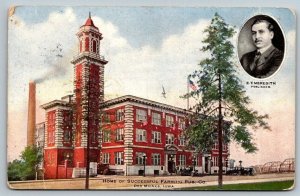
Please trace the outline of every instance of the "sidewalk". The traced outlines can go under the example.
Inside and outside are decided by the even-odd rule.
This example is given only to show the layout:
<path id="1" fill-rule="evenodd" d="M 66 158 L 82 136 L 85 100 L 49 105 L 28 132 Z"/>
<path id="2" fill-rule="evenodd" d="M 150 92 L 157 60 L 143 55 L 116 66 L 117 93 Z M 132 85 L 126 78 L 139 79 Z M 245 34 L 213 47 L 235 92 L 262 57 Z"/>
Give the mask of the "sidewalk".
<path id="1" fill-rule="evenodd" d="M 218 176 L 205 176 L 201 177 L 179 176 L 145 176 L 147 177 L 139 176 L 99 176 L 95 178 L 90 178 L 90 189 L 96 189 L 135 190 L 169 190 L 187 187 L 208 186 L 217 185 Z M 84 177 L 79 179 L 66 179 L 38 181 L 13 182 L 9 182 L 8 186 L 14 189 L 84 189 L 85 185 L 85 181 Z M 296 177 L 294 173 L 284 173 L 280 174 L 262 174 L 254 176 L 223 176 L 223 184 L 230 184 L 249 183 L 260 182 L 279 181 L 292 180 Z"/>

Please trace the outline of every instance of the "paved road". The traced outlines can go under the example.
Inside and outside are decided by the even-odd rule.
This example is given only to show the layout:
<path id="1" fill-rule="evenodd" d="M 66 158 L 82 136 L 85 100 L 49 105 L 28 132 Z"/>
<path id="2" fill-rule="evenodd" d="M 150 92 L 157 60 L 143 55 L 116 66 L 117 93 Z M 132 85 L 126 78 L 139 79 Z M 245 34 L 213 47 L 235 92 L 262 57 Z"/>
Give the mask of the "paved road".
<path id="1" fill-rule="evenodd" d="M 217 185 L 217 181 L 218 177 L 216 176 L 193 177 L 187 176 L 156 176 L 158 177 L 148 176 L 145 177 L 141 176 L 99 176 L 95 178 L 90 178 L 90 189 L 117 189 L 132 190 L 145 189 L 149 190 L 154 189 L 167 190 L 180 188 L 187 187 L 206 186 L 213 185 Z M 37 181 L 15 182 L 9 182 L 8 185 L 10 188 L 17 189 L 84 189 L 85 185 L 85 178 L 79 179 L 68 179 Z M 287 180 L 292 180 L 296 177 L 294 173 L 284 173 L 282 174 L 264 174 L 253 176 L 224 176 L 223 181 L 224 184 L 251 183 L 254 182 L 282 181 Z"/>

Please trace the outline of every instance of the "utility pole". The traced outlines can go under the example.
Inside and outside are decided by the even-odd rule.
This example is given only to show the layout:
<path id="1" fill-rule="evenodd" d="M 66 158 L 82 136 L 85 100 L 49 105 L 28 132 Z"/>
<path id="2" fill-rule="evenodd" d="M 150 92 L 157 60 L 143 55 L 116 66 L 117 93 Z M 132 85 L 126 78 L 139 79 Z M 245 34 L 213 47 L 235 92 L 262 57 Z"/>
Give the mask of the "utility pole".
<path id="1" fill-rule="evenodd" d="M 222 94 L 221 77 L 220 70 L 218 70 L 218 77 L 219 99 L 219 104 L 218 109 L 219 113 L 218 118 L 218 150 L 219 154 L 218 159 L 218 164 L 219 168 L 218 173 L 218 188 L 221 189 L 222 189 L 223 174 L 222 157 L 222 147 L 223 143 L 222 124 L 223 119 L 222 114 Z"/>

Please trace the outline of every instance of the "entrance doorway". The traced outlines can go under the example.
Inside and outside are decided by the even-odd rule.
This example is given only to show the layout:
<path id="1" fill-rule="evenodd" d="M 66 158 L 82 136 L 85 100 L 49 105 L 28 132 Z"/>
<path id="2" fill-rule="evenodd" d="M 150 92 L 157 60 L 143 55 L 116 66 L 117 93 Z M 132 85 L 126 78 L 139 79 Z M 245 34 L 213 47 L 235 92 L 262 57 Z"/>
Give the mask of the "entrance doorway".
<path id="1" fill-rule="evenodd" d="M 175 162 L 173 160 L 169 160 L 168 163 L 168 172 L 171 173 L 175 173 Z"/>
<path id="2" fill-rule="evenodd" d="M 176 145 L 172 144 L 167 144 L 165 147 L 165 152 L 164 150 L 165 155 L 164 164 L 165 168 L 164 173 L 167 174 L 171 174 L 176 173 L 176 156 L 178 149 L 178 147 Z"/>
<path id="3" fill-rule="evenodd" d="M 175 166 L 176 168 L 175 164 L 174 155 L 173 154 L 169 154 L 168 157 L 168 172 L 171 173 L 175 173 L 176 171 Z"/>

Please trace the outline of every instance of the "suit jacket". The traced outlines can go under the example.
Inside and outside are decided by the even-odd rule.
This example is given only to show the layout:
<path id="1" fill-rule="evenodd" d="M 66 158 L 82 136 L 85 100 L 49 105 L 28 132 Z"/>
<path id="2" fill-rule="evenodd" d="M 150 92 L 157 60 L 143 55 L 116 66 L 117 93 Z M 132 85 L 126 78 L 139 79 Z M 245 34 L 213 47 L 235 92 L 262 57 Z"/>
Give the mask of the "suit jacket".
<path id="1" fill-rule="evenodd" d="M 257 50 L 247 53 L 243 55 L 240 61 L 243 67 L 247 73 L 254 77 L 259 78 L 264 78 L 268 77 L 274 73 L 279 67 L 282 61 L 283 57 L 283 52 L 273 46 L 273 45 L 263 53 L 261 55 L 257 62 L 258 63 L 254 62 L 256 53 L 257 53 Z M 256 65 L 251 65 L 255 68 L 254 69 L 250 70 L 251 64 L 255 64 Z"/>

